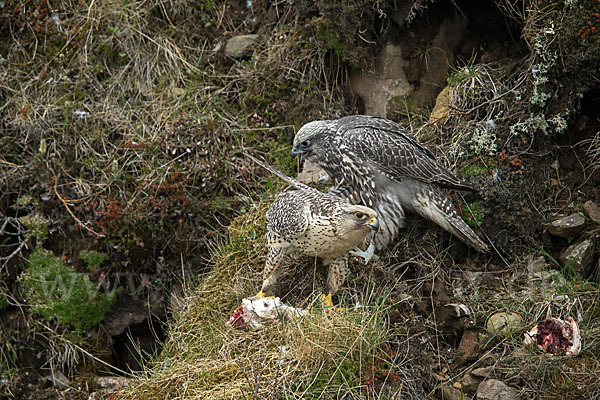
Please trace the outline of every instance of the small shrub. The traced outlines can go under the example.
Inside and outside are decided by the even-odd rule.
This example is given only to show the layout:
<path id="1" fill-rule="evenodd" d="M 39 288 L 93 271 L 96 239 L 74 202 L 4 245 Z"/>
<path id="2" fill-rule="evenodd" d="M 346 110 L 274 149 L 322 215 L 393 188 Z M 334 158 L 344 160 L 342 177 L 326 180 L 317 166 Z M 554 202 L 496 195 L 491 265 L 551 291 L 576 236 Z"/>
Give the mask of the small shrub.
<path id="1" fill-rule="evenodd" d="M 41 215 L 37 213 L 32 213 L 19 218 L 19 222 L 37 239 L 40 244 L 47 238 L 48 234 L 48 226 L 47 222 Z"/>
<path id="2" fill-rule="evenodd" d="M 87 265 L 87 269 L 91 272 L 95 271 L 95 270 L 99 269 L 102 264 L 110 258 L 107 254 L 98 252 L 93 250 L 83 250 L 79 252 L 79 256 Z"/>
<path id="3" fill-rule="evenodd" d="M 34 311 L 47 320 L 55 318 L 62 325 L 69 325 L 79 331 L 89 329 L 98 324 L 112 307 L 114 303 L 117 291 L 113 290 L 107 293 L 100 293 L 87 275 L 79 273 L 73 268 L 66 265 L 50 251 L 37 247 L 28 258 L 28 264 L 20 278 L 20 287 L 24 298 Z"/>

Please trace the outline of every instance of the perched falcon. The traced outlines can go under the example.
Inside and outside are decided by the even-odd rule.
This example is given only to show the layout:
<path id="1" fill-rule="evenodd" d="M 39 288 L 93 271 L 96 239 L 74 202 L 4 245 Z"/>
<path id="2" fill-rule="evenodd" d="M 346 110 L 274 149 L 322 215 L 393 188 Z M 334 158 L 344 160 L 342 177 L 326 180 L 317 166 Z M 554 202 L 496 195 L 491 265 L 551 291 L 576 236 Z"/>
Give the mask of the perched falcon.
<path id="1" fill-rule="evenodd" d="M 285 256 L 295 251 L 310 256 L 323 258 L 325 265 L 329 265 L 327 284 L 328 292 L 324 299 L 325 305 L 332 306 L 331 298 L 343 283 L 348 272 L 347 263 L 349 254 L 354 254 L 369 258 L 375 249 L 372 245 L 365 253 L 356 248 L 362 244 L 370 233 L 378 229 L 379 225 L 375 211 L 368 207 L 351 204 L 345 199 L 318 190 L 298 182 L 251 156 L 250 157 L 255 161 L 292 185 L 279 195 L 267 211 L 267 232 L 266 236 L 269 250 L 263 275 L 262 290 L 255 296 L 259 298 L 266 296 L 277 279 L 279 271 Z"/>
<path id="2" fill-rule="evenodd" d="M 321 166 L 329 175 L 335 186 L 331 193 L 347 198 L 354 204 L 363 204 L 375 209 L 379 217 L 380 227 L 378 235 L 374 238 L 377 249 L 387 247 L 405 224 L 405 209 L 413 211 L 439 225 L 478 251 L 488 251 L 488 247 L 462 219 L 443 188 L 474 191 L 472 186 L 458 178 L 438 162 L 430 151 L 398 124 L 385 118 L 358 115 L 344 117 L 336 120 L 314 121 L 306 124 L 298 131 L 294 139 L 292 153 L 304 155 L 308 160 Z"/>

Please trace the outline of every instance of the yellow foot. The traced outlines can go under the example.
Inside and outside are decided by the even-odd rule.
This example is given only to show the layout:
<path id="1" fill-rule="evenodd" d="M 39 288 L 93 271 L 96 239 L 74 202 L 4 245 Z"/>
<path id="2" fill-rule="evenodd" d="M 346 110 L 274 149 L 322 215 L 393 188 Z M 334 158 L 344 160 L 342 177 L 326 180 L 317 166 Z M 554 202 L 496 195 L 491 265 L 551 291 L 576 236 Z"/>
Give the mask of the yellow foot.
<path id="1" fill-rule="evenodd" d="M 330 291 L 327 295 L 323 295 L 322 293 L 320 300 L 323 305 L 328 308 L 329 308 L 333 307 L 332 296 L 331 292 Z"/>
<path id="2" fill-rule="evenodd" d="M 261 290 L 255 296 L 254 295 L 255 299 L 260 299 L 264 298 L 271 299 L 275 297 L 273 296 L 268 296 Z"/>

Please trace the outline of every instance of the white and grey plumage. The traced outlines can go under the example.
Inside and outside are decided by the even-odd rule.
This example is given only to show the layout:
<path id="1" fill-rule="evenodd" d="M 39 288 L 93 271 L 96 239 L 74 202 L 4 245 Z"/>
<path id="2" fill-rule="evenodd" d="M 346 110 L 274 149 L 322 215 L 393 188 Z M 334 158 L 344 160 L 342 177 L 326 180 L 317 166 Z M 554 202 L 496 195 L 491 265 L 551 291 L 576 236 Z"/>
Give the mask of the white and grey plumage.
<path id="1" fill-rule="evenodd" d="M 303 126 L 295 135 L 292 153 L 302 154 L 310 161 L 317 164 L 329 174 L 335 186 L 333 193 L 349 199 L 354 204 L 363 204 L 375 209 L 379 217 L 380 227 L 378 235 L 374 238 L 377 249 L 385 248 L 397 236 L 399 229 L 405 225 L 405 210 L 413 211 L 434 222 L 478 251 L 488 251 L 488 247 L 462 219 L 443 188 L 474 191 L 474 187 L 458 178 L 438 162 L 430 151 L 398 124 L 385 118 L 358 115 L 344 117 L 336 120 L 314 121 Z"/>
<path id="2" fill-rule="evenodd" d="M 322 192 L 294 180 L 264 163 L 250 156 L 255 161 L 292 185 L 279 195 L 266 213 L 267 223 L 267 239 L 269 250 L 264 271 L 261 291 L 256 296 L 260 298 L 268 294 L 276 279 L 285 256 L 295 251 L 305 255 L 322 258 L 329 267 L 327 284 L 329 293 L 325 298 L 325 305 L 331 305 L 331 297 L 339 288 L 344 281 L 348 271 L 347 264 L 349 252 L 366 257 L 372 256 L 373 248 L 366 252 L 361 252 L 357 247 L 362 244 L 370 233 L 379 228 L 375 210 L 365 206 L 354 205 L 344 199 L 334 195 Z"/>

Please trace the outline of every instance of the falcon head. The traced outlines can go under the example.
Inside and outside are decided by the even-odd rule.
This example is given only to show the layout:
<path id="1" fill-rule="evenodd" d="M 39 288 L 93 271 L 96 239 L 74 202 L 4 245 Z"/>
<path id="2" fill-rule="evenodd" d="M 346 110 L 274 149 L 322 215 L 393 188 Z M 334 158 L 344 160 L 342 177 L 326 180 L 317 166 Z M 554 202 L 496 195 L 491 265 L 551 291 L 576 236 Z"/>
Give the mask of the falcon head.
<path id="1" fill-rule="evenodd" d="M 332 125 L 334 121 L 325 120 L 323 121 L 313 121 L 306 124 L 296 133 L 293 143 L 292 154 L 296 155 L 299 154 L 309 159 L 311 159 L 320 155 L 331 141 Z"/>
<path id="2" fill-rule="evenodd" d="M 349 243 L 353 243 L 352 247 L 354 247 L 361 243 L 370 232 L 378 230 L 379 226 L 376 211 L 368 207 L 357 205 L 348 205 L 342 208 L 342 211 L 335 222 L 335 226 L 338 236 Z"/>

